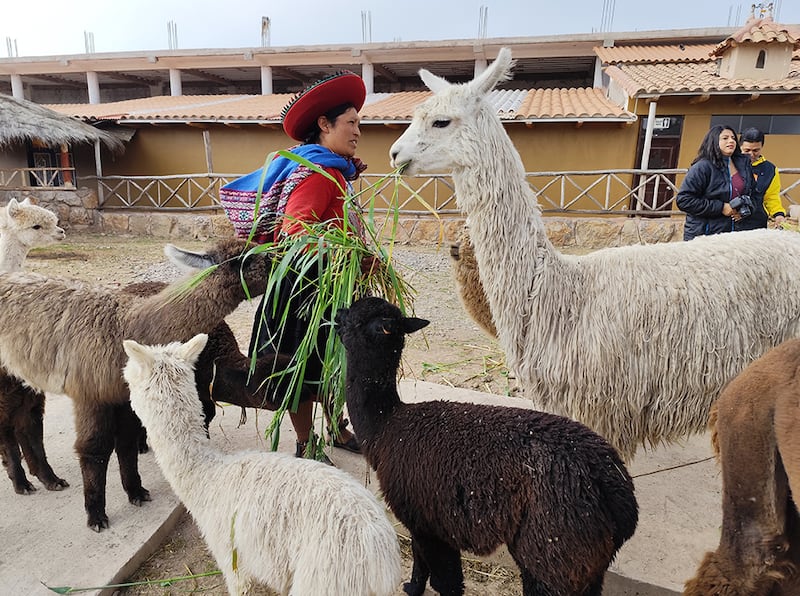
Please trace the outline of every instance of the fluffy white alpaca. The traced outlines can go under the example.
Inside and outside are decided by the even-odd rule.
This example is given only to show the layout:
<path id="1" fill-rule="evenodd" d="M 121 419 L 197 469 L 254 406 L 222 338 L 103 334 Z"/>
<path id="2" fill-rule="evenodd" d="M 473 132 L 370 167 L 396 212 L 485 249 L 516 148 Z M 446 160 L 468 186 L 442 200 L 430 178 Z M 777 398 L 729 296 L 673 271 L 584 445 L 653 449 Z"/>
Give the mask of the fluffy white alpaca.
<path id="1" fill-rule="evenodd" d="M 38 478 L 48 490 L 61 490 L 70 485 L 65 480 L 57 476 L 47 460 L 43 441 L 44 394 L 29 387 L 0 368 L 0 456 L 16 493 L 21 494 L 32 494 L 36 489 L 28 479 L 22 466 L 21 457 L 23 453 L 30 472 Z M 0 273 L 17 272 L 22 270 L 27 254 L 32 248 L 46 246 L 62 241 L 65 236 L 64 230 L 58 226 L 58 218 L 54 213 L 32 203 L 29 196 L 20 202 L 12 198 L 4 209 L 0 210 Z"/>
<path id="2" fill-rule="evenodd" d="M 131 405 L 146 427 L 158 464 L 175 492 L 193 516 L 222 571 L 230 594 L 244 594 L 257 582 L 283 594 L 314 596 L 325 594 L 348 595 L 390 595 L 401 581 L 399 549 L 396 534 L 376 498 L 346 473 L 328 465 L 275 452 L 242 452 L 225 455 L 212 446 L 206 435 L 201 407 L 196 394 L 193 366 L 208 337 L 201 333 L 184 344 L 173 343 L 162 346 L 145 346 L 128 339 L 122 343 L 129 358 L 123 373 L 130 388 Z"/>
<path id="3" fill-rule="evenodd" d="M 58 218 L 54 213 L 31 202 L 30 197 L 26 197 L 23 201 L 19 202 L 15 199 L 11 199 L 4 210 L 0 211 L 0 273 L 21 271 L 26 257 L 31 248 L 47 246 L 62 241 L 65 237 L 65 232 L 58 224 Z"/>
<path id="4" fill-rule="evenodd" d="M 510 77 L 511 53 L 504 47 L 490 67 L 468 84 L 454 85 L 422 69 L 419 76 L 435 94 L 417 108 L 411 125 L 389 150 L 394 165 L 405 165 L 405 173 L 451 169 L 459 208 L 465 212 L 482 283 L 507 362 L 538 407 L 579 420 L 607 438 L 630 461 L 638 446 L 674 440 L 706 428 L 710 406 L 725 383 L 767 350 L 800 332 L 800 278 L 796 274 L 800 256 L 800 234 L 769 230 L 725 234 L 678 243 L 611 248 L 580 256 L 561 255 L 547 238 L 536 196 L 527 183 L 523 162 L 486 97 L 497 83 Z"/>

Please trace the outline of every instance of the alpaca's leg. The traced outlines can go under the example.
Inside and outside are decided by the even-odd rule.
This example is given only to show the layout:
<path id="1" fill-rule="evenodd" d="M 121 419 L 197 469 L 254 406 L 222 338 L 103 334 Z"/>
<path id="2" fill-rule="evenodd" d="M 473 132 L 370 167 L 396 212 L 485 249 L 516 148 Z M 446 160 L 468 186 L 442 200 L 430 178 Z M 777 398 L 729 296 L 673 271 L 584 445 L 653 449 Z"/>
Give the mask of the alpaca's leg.
<path id="1" fill-rule="evenodd" d="M 413 560 L 412 575 L 410 581 L 404 584 L 404 591 L 410 596 L 421 596 L 424 592 L 430 574 L 430 570 L 427 562 L 417 540 L 412 537 L 412 552 Z"/>
<path id="2" fill-rule="evenodd" d="M 521 576 L 523 591 L 523 596 L 555 596 L 555 593 L 550 590 L 546 585 L 541 582 L 528 571 L 521 568 Z M 591 592 L 585 596 L 594 596 L 596 592 Z M 601 592 L 596 593 L 598 596 Z"/>
<path id="3" fill-rule="evenodd" d="M 461 565 L 460 551 L 451 547 L 438 538 L 430 535 L 421 536 L 415 535 L 412 544 L 414 552 L 414 561 L 416 570 L 418 554 L 423 559 L 430 573 L 430 586 L 442 596 L 461 596 L 464 591 L 463 573 Z M 412 582 L 414 575 L 412 571 Z M 424 584 L 422 586 L 424 592 Z"/>
<path id="4" fill-rule="evenodd" d="M 37 477 L 48 490 L 59 491 L 69 486 L 67 482 L 57 476 L 48 462 L 44 446 L 44 420 L 45 394 L 25 386 L 20 383 L 16 390 L 23 404 L 15 421 L 15 432 L 30 472 Z"/>
<path id="5" fill-rule="evenodd" d="M 122 485 L 131 503 L 140 506 L 143 502 L 152 500 L 148 490 L 142 487 L 141 480 L 138 470 L 138 457 L 140 449 L 140 440 L 143 429 L 141 422 L 132 409 L 129 402 L 114 407 L 115 425 L 116 434 L 115 439 L 115 448 L 117 455 Z"/>
<path id="6" fill-rule="evenodd" d="M 15 420 L 19 416 L 25 405 L 21 400 L 19 395 L 13 390 L 13 381 L 6 375 L 0 373 L 0 457 L 10 479 L 17 494 L 30 494 L 36 490 L 27 478 L 23 468 L 19 446 L 15 430 Z"/>
<path id="7" fill-rule="evenodd" d="M 15 493 L 25 495 L 30 494 L 36 491 L 36 488 L 31 484 L 26 475 L 22 466 L 21 454 L 14 430 L 13 426 L 10 421 L 5 419 L 3 412 L 0 412 L 0 458 L 10 480 L 11 480 Z M 2 404 L 0 408 L 4 407 L 8 404 Z M 6 396 L 0 396 L 1 400 Z"/>
<path id="8" fill-rule="evenodd" d="M 76 431 L 75 449 L 79 457 L 84 487 L 84 499 L 88 526 L 98 532 L 108 527 L 108 519 L 105 508 L 107 471 L 110 457 L 114 447 L 114 405 L 85 403 L 75 398 L 74 404 Z"/>

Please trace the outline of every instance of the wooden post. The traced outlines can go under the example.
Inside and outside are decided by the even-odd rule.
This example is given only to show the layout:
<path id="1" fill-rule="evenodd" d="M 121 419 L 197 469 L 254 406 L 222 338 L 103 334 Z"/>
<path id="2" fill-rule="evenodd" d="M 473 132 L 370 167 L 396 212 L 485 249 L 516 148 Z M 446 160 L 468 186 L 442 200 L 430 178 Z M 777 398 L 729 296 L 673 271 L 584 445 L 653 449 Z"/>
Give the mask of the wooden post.
<path id="1" fill-rule="evenodd" d="M 66 144 L 60 144 L 60 167 L 63 178 L 64 187 L 74 188 L 74 183 L 72 171 L 72 165 L 70 162 L 68 148 Z"/>

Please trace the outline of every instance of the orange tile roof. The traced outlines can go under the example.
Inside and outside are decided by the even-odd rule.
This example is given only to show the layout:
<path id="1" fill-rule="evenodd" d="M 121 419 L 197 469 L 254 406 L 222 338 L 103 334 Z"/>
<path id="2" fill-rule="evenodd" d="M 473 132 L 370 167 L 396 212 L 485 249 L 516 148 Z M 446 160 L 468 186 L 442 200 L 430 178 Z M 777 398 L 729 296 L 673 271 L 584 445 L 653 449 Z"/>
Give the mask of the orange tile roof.
<path id="1" fill-rule="evenodd" d="M 800 48 L 800 27 L 776 24 L 770 17 L 760 19 L 750 18 L 741 29 L 716 46 L 712 54 L 720 57 L 729 47 L 733 47 L 744 42 L 758 43 L 779 42 L 792 44 L 794 49 Z"/>
<path id="2" fill-rule="evenodd" d="M 780 91 L 789 92 L 800 92 L 800 63 L 794 61 L 788 78 L 776 80 L 729 79 L 717 76 L 717 66 L 715 62 L 684 64 L 631 65 L 609 66 L 605 70 L 609 77 L 619 84 L 629 96 L 645 94 L 662 94 L 738 92 Z"/>
<path id="3" fill-rule="evenodd" d="M 166 96 L 135 99 L 102 104 L 53 104 L 46 106 L 55 111 L 85 120 L 143 121 L 240 122 L 279 123 L 281 108 L 292 98 L 291 94 L 261 95 Z M 572 89 L 494 90 L 489 99 L 497 109 L 501 119 L 508 121 L 574 120 L 603 120 L 634 121 L 636 116 L 610 101 L 601 89 L 585 88 Z M 362 123 L 407 122 L 411 120 L 415 107 L 431 96 L 429 91 L 371 94 L 361 111 Z"/>
<path id="4" fill-rule="evenodd" d="M 292 94 L 277 94 L 273 95 L 219 95 L 197 96 L 159 96 L 126 100 L 116 102 L 96 104 L 50 104 L 49 108 L 64 114 L 87 120 L 272 120 L 280 120 L 280 111 L 291 98 Z"/>
<path id="5" fill-rule="evenodd" d="M 604 64 L 671 63 L 708 62 L 710 53 L 714 50 L 714 44 L 675 44 L 673 45 L 627 45 L 607 47 L 594 47 L 595 53 Z"/>
<path id="6" fill-rule="evenodd" d="M 680 94 L 704 94 L 734 92 L 746 93 L 769 92 L 800 93 L 800 25 L 777 25 L 771 18 L 751 19 L 741 28 L 718 45 L 701 44 L 653 45 L 625 45 L 613 47 L 596 47 L 595 52 L 605 67 L 603 71 L 631 97 L 639 95 Z M 789 43 L 793 49 L 793 58 L 786 78 L 775 80 L 727 79 L 718 76 L 717 60 L 728 49 L 744 42 Z"/>

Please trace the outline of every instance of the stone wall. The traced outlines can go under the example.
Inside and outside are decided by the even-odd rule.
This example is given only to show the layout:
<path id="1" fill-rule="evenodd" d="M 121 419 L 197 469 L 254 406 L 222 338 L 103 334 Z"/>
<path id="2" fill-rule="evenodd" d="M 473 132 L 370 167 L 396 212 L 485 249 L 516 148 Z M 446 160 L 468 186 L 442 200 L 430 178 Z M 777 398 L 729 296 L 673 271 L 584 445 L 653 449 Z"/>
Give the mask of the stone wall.
<path id="1" fill-rule="evenodd" d="M 57 213 L 60 223 L 66 230 L 114 234 L 144 235 L 176 240 L 190 238 L 203 240 L 233 235 L 233 228 L 221 209 L 170 213 L 163 211 L 119 208 L 99 209 L 96 193 L 86 188 L 71 190 L 37 190 L 33 192 L 22 190 L 0 190 L 0 203 L 6 203 L 11 197 L 21 200 L 30 194 L 36 203 Z M 641 243 L 652 243 L 676 241 L 682 238 L 683 218 L 679 216 L 664 218 L 583 217 L 544 216 L 548 237 L 558 248 L 576 247 L 593 249 Z M 416 243 L 425 244 L 448 243 L 458 238 L 464 223 L 464 218 L 450 218 L 438 220 L 432 217 L 400 217 L 395 239 L 402 243 Z"/>

